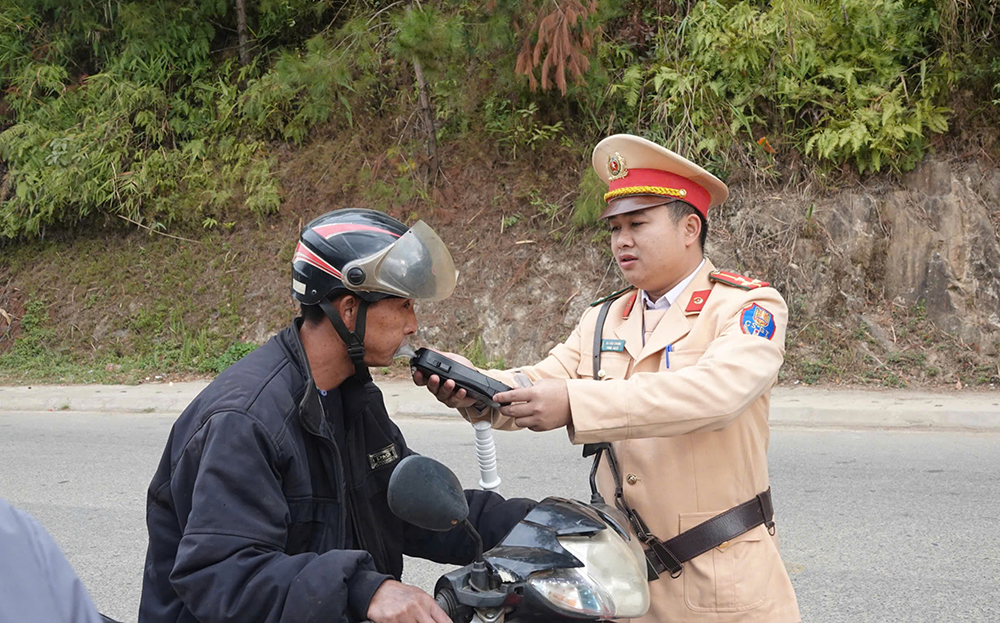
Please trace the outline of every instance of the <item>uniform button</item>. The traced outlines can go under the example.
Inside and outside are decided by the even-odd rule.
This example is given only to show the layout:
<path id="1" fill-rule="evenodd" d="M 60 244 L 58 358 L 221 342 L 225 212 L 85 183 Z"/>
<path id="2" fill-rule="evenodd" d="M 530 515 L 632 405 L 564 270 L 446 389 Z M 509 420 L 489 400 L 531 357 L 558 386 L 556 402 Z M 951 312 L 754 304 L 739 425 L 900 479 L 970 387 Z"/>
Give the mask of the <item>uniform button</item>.
<path id="1" fill-rule="evenodd" d="M 631 485 L 635 485 L 638 481 L 638 477 L 634 474 L 630 473 L 626 476 L 626 481 Z"/>
<path id="2" fill-rule="evenodd" d="M 719 552 L 724 552 L 729 546 L 730 545 L 729 541 L 725 541 L 719 545 L 718 548 Z"/>
<path id="3" fill-rule="evenodd" d="M 598 372 L 598 377 L 601 379 L 605 378 L 607 375 L 605 370 L 601 369 Z"/>

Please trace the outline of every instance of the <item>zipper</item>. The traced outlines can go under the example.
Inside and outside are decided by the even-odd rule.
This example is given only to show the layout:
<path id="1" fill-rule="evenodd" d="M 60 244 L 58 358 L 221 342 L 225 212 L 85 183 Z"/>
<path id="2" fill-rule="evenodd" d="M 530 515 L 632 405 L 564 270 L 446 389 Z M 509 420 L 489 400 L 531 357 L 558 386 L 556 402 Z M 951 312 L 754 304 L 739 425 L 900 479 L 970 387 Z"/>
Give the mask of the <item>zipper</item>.
<path id="1" fill-rule="evenodd" d="M 334 458 L 332 467 L 337 484 L 339 493 L 339 498 L 345 507 L 348 505 L 348 500 L 346 480 L 340 449 L 333 440 L 325 436 L 316 430 L 312 430 L 311 427 L 304 427 L 309 433 L 318 438 L 332 451 Z M 346 546 L 347 532 L 347 515 L 348 509 L 346 508 L 340 513 L 339 538 L 339 542 L 336 543 L 337 549 L 342 549 Z M 325 421 L 327 415 L 324 407 L 322 401 L 318 401 Z"/>
<path id="2" fill-rule="evenodd" d="M 321 435 L 315 434 L 333 451 L 334 457 L 333 471 L 338 484 L 339 496 L 344 506 L 354 506 L 349 503 L 346 482 L 339 448 L 333 441 Z M 337 549 L 345 549 L 347 538 L 347 518 L 348 508 L 344 508 L 344 512 L 340 513 L 339 540 L 337 544 Z"/>
<path id="3" fill-rule="evenodd" d="M 334 475 L 336 476 L 341 499 L 345 508 L 340 519 L 340 533 L 341 539 L 337 549 L 345 549 L 347 537 L 347 520 L 349 512 L 354 527 L 353 536 L 357 539 L 358 543 L 352 543 L 352 549 L 362 549 L 369 552 L 377 561 L 379 557 L 387 566 L 392 565 L 382 537 L 378 530 L 374 531 L 375 548 L 369 547 L 369 543 L 357 512 L 358 506 L 354 490 L 348 486 L 343 458 L 340 448 L 334 440 L 311 428 L 305 428 L 308 432 L 318 438 L 331 449 L 334 456 Z M 320 408 L 323 413 L 323 419 L 327 421 L 327 415 L 323 402 L 319 400 Z M 388 567 L 384 572 L 389 573 Z"/>

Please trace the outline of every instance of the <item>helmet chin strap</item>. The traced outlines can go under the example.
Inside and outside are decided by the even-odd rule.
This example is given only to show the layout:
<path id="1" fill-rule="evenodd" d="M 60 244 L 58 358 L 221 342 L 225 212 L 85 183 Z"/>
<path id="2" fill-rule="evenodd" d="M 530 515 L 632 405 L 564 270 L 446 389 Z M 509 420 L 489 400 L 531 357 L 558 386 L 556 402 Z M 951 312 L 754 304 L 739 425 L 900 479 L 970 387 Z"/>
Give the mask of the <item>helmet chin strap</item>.
<path id="1" fill-rule="evenodd" d="M 358 296 L 359 303 L 357 320 L 354 333 L 349 330 L 337 310 L 330 301 L 325 299 L 318 303 L 347 347 L 348 354 L 355 367 L 355 376 L 362 380 L 370 378 L 368 368 L 364 361 L 365 354 L 364 341 L 366 317 L 368 302 Z"/>

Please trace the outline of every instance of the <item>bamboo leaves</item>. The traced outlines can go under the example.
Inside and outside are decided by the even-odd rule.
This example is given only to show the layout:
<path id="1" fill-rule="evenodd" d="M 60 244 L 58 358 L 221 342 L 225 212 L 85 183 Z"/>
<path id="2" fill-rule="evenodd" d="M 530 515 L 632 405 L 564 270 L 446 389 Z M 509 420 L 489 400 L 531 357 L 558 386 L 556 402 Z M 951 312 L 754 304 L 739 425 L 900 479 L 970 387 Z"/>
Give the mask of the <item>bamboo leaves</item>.
<path id="1" fill-rule="evenodd" d="M 753 148 L 760 134 L 766 133 L 822 161 L 853 162 L 860 171 L 909 170 L 922 156 L 931 134 L 946 131 L 949 111 L 942 100 L 953 77 L 941 53 L 932 47 L 938 19 L 935 7 L 894 0 L 777 0 L 769 4 L 704 0 L 658 42 L 651 56 L 659 61 L 626 68 L 611 91 L 641 117 L 636 124 L 664 137 L 668 144 L 691 157 L 714 160 L 717 168 L 724 167 L 729 153 L 761 153 Z"/>

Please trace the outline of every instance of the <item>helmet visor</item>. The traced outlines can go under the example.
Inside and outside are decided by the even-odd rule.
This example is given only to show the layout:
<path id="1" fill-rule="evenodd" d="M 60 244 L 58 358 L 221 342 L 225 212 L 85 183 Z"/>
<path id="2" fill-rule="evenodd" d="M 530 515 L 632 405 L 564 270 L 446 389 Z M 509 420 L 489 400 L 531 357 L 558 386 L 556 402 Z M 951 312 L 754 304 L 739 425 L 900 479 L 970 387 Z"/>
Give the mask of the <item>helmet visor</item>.
<path id="1" fill-rule="evenodd" d="M 428 301 L 443 300 L 453 293 L 457 280 L 457 272 L 447 247 L 437 234 L 424 221 L 419 221 L 390 246 L 374 255 L 351 262 L 343 268 L 344 282 L 347 288 L 356 291 L 378 292 L 400 297 Z M 357 272 L 357 268 L 361 268 L 364 274 Z"/>

